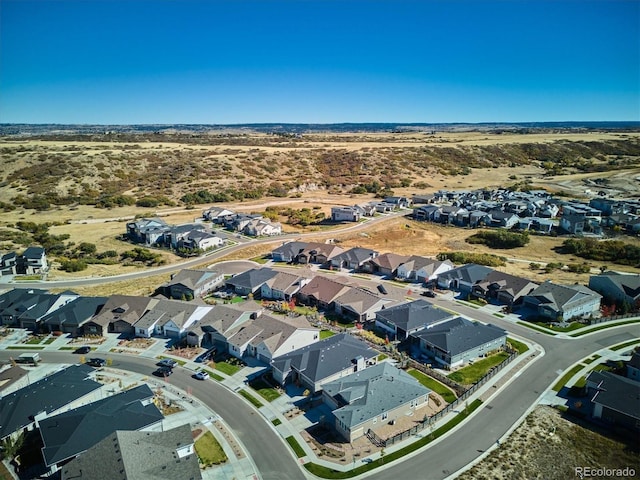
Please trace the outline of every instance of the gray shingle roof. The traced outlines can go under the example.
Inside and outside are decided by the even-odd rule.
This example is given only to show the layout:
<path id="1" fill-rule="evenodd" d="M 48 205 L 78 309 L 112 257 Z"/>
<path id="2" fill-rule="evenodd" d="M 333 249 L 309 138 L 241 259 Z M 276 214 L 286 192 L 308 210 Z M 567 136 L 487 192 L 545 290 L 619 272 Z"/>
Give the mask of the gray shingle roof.
<path id="1" fill-rule="evenodd" d="M 62 480 L 201 480 L 201 475 L 197 455 L 193 452 L 187 455 L 179 455 L 178 452 L 194 444 L 189 424 L 161 432 L 117 431 L 102 440 L 62 468 Z"/>
<path id="2" fill-rule="evenodd" d="M 61 323 L 65 326 L 78 326 L 95 315 L 98 314 L 107 301 L 107 297 L 79 297 L 60 307 L 42 318 L 43 323 L 51 325 L 58 325 Z"/>
<path id="3" fill-rule="evenodd" d="M 370 249 L 358 247 L 354 247 L 332 258 L 332 262 L 341 262 L 346 261 L 352 263 L 360 264 L 374 257 L 378 253 L 375 251 Z"/>
<path id="4" fill-rule="evenodd" d="M 39 422 L 41 435 L 44 445 L 42 451 L 46 466 L 51 465 L 75 456 L 96 444 L 117 430 L 136 430 L 147 427 L 161 421 L 164 417 L 155 404 L 142 401 L 152 399 L 153 393 L 148 385 L 144 384 L 137 387 L 72 410 L 47 418 Z"/>
<path id="5" fill-rule="evenodd" d="M 591 401 L 597 403 L 640 421 L 640 382 L 609 372 L 603 371 L 601 372 L 591 372 L 587 378 L 588 381 L 598 385 L 597 391 Z"/>
<path id="6" fill-rule="evenodd" d="M 73 365 L 54 373 L 17 391 L 5 396 L 0 399 L 0 439 L 5 437 L 34 421 L 30 418 L 42 412 L 49 414 L 59 409 L 73 401 L 86 395 L 100 388 L 101 384 L 90 378 L 94 371 L 91 367 L 84 365 Z"/>
<path id="7" fill-rule="evenodd" d="M 381 321 L 391 326 L 395 326 L 403 330 L 408 331 L 421 327 L 425 328 L 430 325 L 444 321 L 444 320 L 453 318 L 452 314 L 437 307 L 425 300 L 421 299 L 408 303 L 402 304 L 376 312 L 376 319 Z"/>
<path id="8" fill-rule="evenodd" d="M 422 396 L 430 394 L 430 390 L 423 386 L 413 377 L 387 362 L 383 362 L 345 377 L 337 381 L 328 383 L 323 386 L 324 392 L 335 398 L 341 407 L 333 411 L 333 415 L 350 428 L 357 426 L 385 412 L 389 412 Z"/>
<path id="9" fill-rule="evenodd" d="M 260 287 L 265 282 L 279 273 L 269 268 L 255 268 L 239 274 L 227 280 L 226 283 L 236 288 L 251 289 L 252 291 Z"/>
<path id="10" fill-rule="evenodd" d="M 478 322 L 472 322 L 458 316 L 457 318 L 415 333 L 410 336 L 419 338 L 452 356 L 458 355 L 495 340 L 507 334 L 505 331 L 491 324 L 484 325 Z"/>
<path id="11" fill-rule="evenodd" d="M 364 342 L 355 338 L 348 334 L 341 333 L 281 356 L 272 362 L 273 367 L 281 371 L 286 372 L 292 368 L 301 373 L 315 383 L 355 365 L 353 360 L 360 355 L 366 360 L 377 358 L 377 352 L 371 348 Z"/>
<path id="12" fill-rule="evenodd" d="M 156 324 L 163 326 L 171 319 L 177 326 L 181 327 L 194 313 L 200 306 L 184 301 L 159 299 L 157 303 L 150 308 L 134 325 L 137 328 L 149 328 Z"/>
<path id="13" fill-rule="evenodd" d="M 545 304 L 559 311 L 571 308 L 591 301 L 596 298 L 602 298 L 599 294 L 582 285 L 561 285 L 546 281 L 525 297 L 530 297 L 535 300 L 537 304 Z"/>
<path id="14" fill-rule="evenodd" d="M 491 268 L 475 264 L 469 264 L 453 269 L 438 276 L 440 278 L 451 280 L 456 279 L 472 284 L 484 279 L 487 275 L 493 271 Z"/>
<path id="15" fill-rule="evenodd" d="M 163 285 L 167 287 L 174 285 L 181 284 L 193 290 L 198 288 L 209 281 L 213 278 L 220 276 L 220 274 L 212 270 L 183 269 L 178 273 L 168 282 Z"/>

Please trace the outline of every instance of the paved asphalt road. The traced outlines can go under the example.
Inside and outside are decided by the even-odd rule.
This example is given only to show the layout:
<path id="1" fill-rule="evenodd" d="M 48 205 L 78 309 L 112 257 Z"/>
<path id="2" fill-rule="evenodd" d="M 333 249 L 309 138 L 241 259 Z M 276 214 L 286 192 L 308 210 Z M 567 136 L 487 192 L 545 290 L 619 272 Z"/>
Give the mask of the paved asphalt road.
<path id="1" fill-rule="evenodd" d="M 191 377 L 192 372 L 177 366 L 169 380 L 172 385 L 185 391 L 190 388 L 193 395 L 221 416 L 239 438 L 249 452 L 264 480 L 300 480 L 303 475 L 290 449 L 266 420 L 243 400 L 215 381 L 199 381 Z M 109 354 L 113 361 L 111 367 L 150 375 L 157 367 L 152 359 L 127 355 Z M 43 362 L 62 363 L 76 363 L 79 356 L 66 352 L 39 352 Z M 15 351 L 0 351 L 0 360 L 5 361 L 19 353 Z"/>

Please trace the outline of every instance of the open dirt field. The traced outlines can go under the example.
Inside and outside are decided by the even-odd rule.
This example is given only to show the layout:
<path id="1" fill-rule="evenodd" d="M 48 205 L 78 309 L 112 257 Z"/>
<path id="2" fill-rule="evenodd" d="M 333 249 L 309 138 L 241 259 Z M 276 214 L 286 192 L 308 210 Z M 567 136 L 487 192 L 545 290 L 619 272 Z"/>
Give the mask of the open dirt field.
<path id="1" fill-rule="evenodd" d="M 578 478 L 573 467 L 609 468 L 614 469 L 634 468 L 637 475 L 640 470 L 640 462 L 637 449 L 635 453 L 630 447 L 634 442 L 629 441 L 624 442 L 597 431 L 585 423 L 585 428 L 562 417 L 560 413 L 550 407 L 538 406 L 527 418 L 508 438 L 501 441 L 501 446 L 481 462 L 468 471 L 458 476 L 458 480 L 548 480 Z M 613 477 L 591 476 L 587 478 L 600 479 Z M 634 477 L 616 476 L 615 478 L 638 478 Z M 636 441 L 635 449 L 639 448 Z"/>

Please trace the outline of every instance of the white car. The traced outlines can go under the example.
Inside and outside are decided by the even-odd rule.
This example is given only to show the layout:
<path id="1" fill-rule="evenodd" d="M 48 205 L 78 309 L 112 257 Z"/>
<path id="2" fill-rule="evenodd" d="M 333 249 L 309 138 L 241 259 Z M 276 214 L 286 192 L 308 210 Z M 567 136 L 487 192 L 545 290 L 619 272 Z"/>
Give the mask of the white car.
<path id="1" fill-rule="evenodd" d="M 207 372 L 203 371 L 199 371 L 193 376 L 197 379 L 200 380 L 205 380 L 209 378 L 209 374 Z"/>

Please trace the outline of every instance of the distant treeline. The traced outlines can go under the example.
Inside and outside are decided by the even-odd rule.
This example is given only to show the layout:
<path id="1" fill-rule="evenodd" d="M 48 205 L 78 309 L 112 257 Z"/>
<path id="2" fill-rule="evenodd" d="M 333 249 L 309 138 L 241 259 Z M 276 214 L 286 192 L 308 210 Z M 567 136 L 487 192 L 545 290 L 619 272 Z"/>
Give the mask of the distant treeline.
<path id="1" fill-rule="evenodd" d="M 618 240 L 609 240 L 601 241 L 591 238 L 577 238 L 565 240 L 559 248 L 560 253 L 575 255 L 585 259 L 609 262 L 625 265 L 630 265 L 640 267 L 640 247 Z"/>

